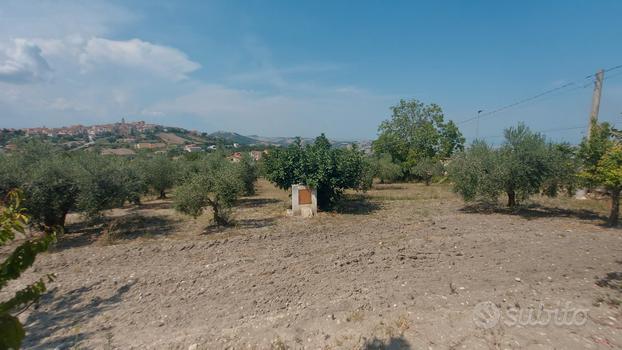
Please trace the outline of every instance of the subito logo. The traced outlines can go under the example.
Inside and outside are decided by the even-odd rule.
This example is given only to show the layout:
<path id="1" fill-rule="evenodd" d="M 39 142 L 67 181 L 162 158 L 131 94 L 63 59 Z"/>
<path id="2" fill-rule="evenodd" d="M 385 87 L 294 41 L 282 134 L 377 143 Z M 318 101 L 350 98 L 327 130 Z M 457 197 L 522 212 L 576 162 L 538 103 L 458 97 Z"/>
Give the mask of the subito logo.
<path id="1" fill-rule="evenodd" d="M 499 309 L 493 302 L 489 301 L 485 301 L 477 304 L 473 311 L 473 321 L 475 325 L 479 328 L 488 329 L 495 327 L 498 323 L 501 317 L 501 313 Z"/>

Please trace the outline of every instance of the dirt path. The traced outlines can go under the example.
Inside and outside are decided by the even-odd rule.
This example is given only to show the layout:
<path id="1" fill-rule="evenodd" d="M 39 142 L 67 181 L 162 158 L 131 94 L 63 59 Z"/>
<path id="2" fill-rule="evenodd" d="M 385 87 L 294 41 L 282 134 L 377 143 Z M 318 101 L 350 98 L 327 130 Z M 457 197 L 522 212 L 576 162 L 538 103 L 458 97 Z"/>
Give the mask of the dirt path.
<path id="1" fill-rule="evenodd" d="M 22 315 L 28 331 L 26 348 L 218 349 L 222 348 L 395 349 L 609 349 L 622 348 L 622 307 L 614 304 L 622 298 L 620 282 L 622 267 L 622 230 L 599 227 L 597 221 L 578 218 L 469 213 L 462 210 L 463 204 L 442 187 L 392 186 L 372 193 L 372 203 L 346 208 L 343 214 L 325 214 L 306 220 L 283 217 L 285 195 L 267 191 L 248 201 L 238 213 L 241 227 L 220 232 L 198 235 L 203 224 L 176 217 L 165 204 L 152 209 L 152 217 L 161 218 L 170 230 L 155 238 L 132 238 L 110 246 L 69 236 L 70 245 L 43 256 L 23 281 L 53 271 L 59 276 L 41 302 L 41 306 Z M 501 322 L 488 330 L 473 323 L 477 303 L 491 301 L 507 321 L 507 310 L 575 308 L 588 310 L 584 325 L 515 326 Z"/>

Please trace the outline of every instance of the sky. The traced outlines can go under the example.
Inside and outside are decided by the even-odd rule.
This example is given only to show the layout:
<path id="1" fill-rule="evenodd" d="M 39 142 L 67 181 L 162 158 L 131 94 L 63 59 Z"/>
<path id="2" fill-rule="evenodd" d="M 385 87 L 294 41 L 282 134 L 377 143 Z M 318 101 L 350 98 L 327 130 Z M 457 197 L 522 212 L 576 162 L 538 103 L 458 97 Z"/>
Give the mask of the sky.
<path id="1" fill-rule="evenodd" d="M 140 120 L 208 132 L 223 130 L 249 135 L 314 137 L 323 132 L 333 139 L 375 139 L 379 122 L 390 117 L 390 107 L 405 98 L 441 105 L 447 118 L 456 121 L 469 141 L 477 135 L 493 143 L 502 141 L 503 129 L 521 122 L 557 141 L 578 142 L 586 131 L 593 87 L 592 78 L 585 78 L 598 70 L 622 66 L 622 1 L 596 1 L 328 1 L 157 1 L 56 1 L 0 0 L 0 127 L 50 127 Z M 622 67 L 605 72 L 600 118 L 622 127 Z M 486 114 L 505 106 L 567 84 L 565 88 L 494 114 Z M 476 116 L 482 110 L 478 131 L 475 121 L 460 123 Z"/>

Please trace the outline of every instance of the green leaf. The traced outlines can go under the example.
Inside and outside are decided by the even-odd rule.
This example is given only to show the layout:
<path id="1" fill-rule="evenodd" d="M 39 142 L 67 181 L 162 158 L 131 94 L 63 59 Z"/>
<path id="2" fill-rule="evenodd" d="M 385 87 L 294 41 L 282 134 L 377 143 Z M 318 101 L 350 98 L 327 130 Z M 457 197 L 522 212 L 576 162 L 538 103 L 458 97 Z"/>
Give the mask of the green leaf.
<path id="1" fill-rule="evenodd" d="M 25 336 L 25 332 L 22 326 L 17 317 L 6 314 L 0 316 L 0 349 L 19 349 L 21 345 L 22 340 Z"/>

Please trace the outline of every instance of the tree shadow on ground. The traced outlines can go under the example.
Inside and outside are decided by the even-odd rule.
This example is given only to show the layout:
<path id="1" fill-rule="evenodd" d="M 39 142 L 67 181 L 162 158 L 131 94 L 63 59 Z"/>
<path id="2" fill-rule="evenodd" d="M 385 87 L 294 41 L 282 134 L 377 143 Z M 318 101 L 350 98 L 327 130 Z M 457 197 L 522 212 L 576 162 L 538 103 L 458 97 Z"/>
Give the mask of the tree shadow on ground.
<path id="1" fill-rule="evenodd" d="M 279 203 L 283 201 L 273 198 L 255 198 L 249 197 L 247 198 L 243 198 L 238 200 L 238 202 L 236 206 L 239 208 L 253 208 L 262 207 L 271 204 Z"/>
<path id="2" fill-rule="evenodd" d="M 276 217 L 269 217 L 271 218 L 251 219 L 245 219 L 235 220 L 229 225 L 225 226 L 221 225 L 211 224 L 203 230 L 203 234 L 209 235 L 210 234 L 222 233 L 231 229 L 254 229 L 272 226 L 276 223 Z"/>
<path id="3" fill-rule="evenodd" d="M 406 189 L 406 187 L 402 185 L 394 184 L 388 184 L 376 183 L 378 184 L 374 184 L 372 188 L 375 190 L 381 191 L 384 190 L 401 190 Z"/>
<path id="4" fill-rule="evenodd" d="M 618 292 L 622 293 L 622 272 L 618 271 L 619 272 L 613 272 L 607 273 L 605 277 L 601 278 L 597 278 L 596 285 L 605 288 L 610 288 Z M 618 264 L 622 265 L 622 260 L 620 260 L 615 262 L 619 263 Z"/>
<path id="5" fill-rule="evenodd" d="M 88 286 L 84 286 L 62 294 L 55 288 L 44 294 L 40 300 L 41 307 L 32 311 L 25 321 L 25 327 L 27 334 L 22 345 L 26 348 L 50 349 L 55 348 L 69 348 L 88 338 L 93 332 L 83 332 L 79 330 L 81 326 L 97 315 L 115 306 L 122 301 L 123 295 L 127 293 L 136 282 L 134 281 L 118 288 L 113 295 L 107 298 L 93 297 L 94 298 L 84 296 L 103 282 L 97 282 Z M 65 335 L 51 339 L 46 339 L 58 333 Z M 107 329 L 99 329 L 98 334 L 105 330 Z"/>
<path id="6" fill-rule="evenodd" d="M 381 340 L 376 338 L 366 341 L 362 348 L 364 350 L 407 350 L 411 349 L 410 343 L 401 336 L 399 337 L 392 337 L 386 341 Z"/>
<path id="7" fill-rule="evenodd" d="M 136 205 L 133 205 L 130 210 L 132 211 L 149 210 L 156 210 L 171 209 L 172 207 L 172 202 L 169 200 L 155 200 L 157 201 L 144 202 L 140 204 Z"/>
<path id="8" fill-rule="evenodd" d="M 381 205 L 376 201 L 372 200 L 368 197 L 362 194 L 346 194 L 335 206 L 335 211 L 340 214 L 363 215 L 370 214 L 380 209 L 381 209 Z"/>
<path id="9" fill-rule="evenodd" d="M 108 217 L 100 218 L 95 221 L 87 220 L 72 224 L 66 226 L 66 233 L 61 236 L 56 244 L 55 249 L 62 249 L 78 247 L 90 244 L 105 236 L 110 242 L 120 240 L 129 240 L 141 237 L 149 237 L 166 235 L 175 231 L 178 220 L 174 220 L 165 216 L 147 216 L 134 213 L 118 217 Z"/>
<path id="10" fill-rule="evenodd" d="M 490 214 L 501 214 L 521 216 L 522 217 L 529 220 L 544 218 L 557 217 L 574 218 L 584 220 L 601 221 L 604 226 L 608 218 L 591 210 L 579 209 L 569 209 L 543 206 L 538 204 L 523 205 L 515 208 L 499 207 L 499 206 L 487 203 L 479 203 L 475 204 L 467 205 L 460 210 L 467 213 Z"/>

